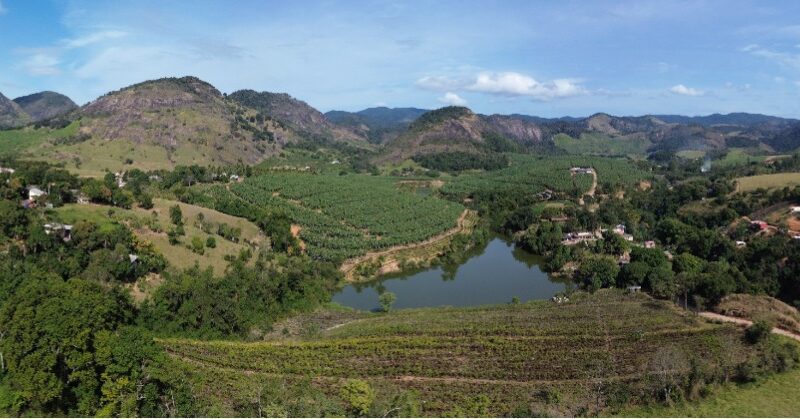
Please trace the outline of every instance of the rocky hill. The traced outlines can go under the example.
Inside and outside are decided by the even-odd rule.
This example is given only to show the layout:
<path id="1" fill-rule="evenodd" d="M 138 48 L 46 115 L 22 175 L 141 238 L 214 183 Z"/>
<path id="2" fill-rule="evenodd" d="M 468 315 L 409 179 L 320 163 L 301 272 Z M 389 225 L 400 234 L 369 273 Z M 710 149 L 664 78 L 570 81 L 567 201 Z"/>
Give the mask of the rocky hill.
<path id="1" fill-rule="evenodd" d="M 302 138 L 322 143 L 329 142 L 345 142 L 355 145 L 366 145 L 366 138 L 350 128 L 337 125 L 331 122 L 320 112 L 306 103 L 285 93 L 257 92 L 253 90 L 239 90 L 227 96 L 228 99 L 242 106 L 250 108 L 298 133 Z"/>
<path id="2" fill-rule="evenodd" d="M 55 92 L 45 91 L 21 97 L 14 99 L 14 101 L 26 114 L 30 116 L 33 122 L 38 122 L 47 120 L 64 115 L 78 108 L 78 106 L 67 96 Z"/>
<path id="3" fill-rule="evenodd" d="M 16 128 L 31 122 L 31 117 L 25 113 L 23 109 L 16 103 L 0 93 L 0 129 Z"/>

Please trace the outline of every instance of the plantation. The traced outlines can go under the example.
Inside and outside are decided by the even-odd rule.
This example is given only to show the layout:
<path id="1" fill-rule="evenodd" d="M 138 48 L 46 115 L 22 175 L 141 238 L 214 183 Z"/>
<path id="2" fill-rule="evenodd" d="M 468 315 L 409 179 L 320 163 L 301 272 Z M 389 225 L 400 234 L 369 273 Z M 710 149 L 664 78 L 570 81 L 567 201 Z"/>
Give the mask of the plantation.
<path id="1" fill-rule="evenodd" d="M 219 186 L 205 189 L 199 203 L 233 215 L 247 217 L 253 207 L 286 213 L 294 224 L 300 225 L 299 238 L 305 243 L 308 254 L 314 258 L 337 262 L 375 250 L 385 249 L 398 245 L 420 242 L 456 226 L 457 219 L 464 209 L 461 205 L 431 197 L 424 197 L 398 190 L 393 178 L 351 175 L 347 176 L 322 176 L 292 173 L 275 173 L 248 179 L 243 183 L 232 185 L 229 191 Z"/>
<path id="2" fill-rule="evenodd" d="M 736 375 L 737 366 L 757 356 L 760 351 L 743 343 L 741 331 L 731 326 L 708 324 L 668 303 L 655 301 L 643 295 L 629 295 L 605 290 L 593 295 L 577 294 L 571 303 L 558 305 L 543 301 L 518 305 L 407 310 L 381 315 L 359 313 L 335 313 L 336 324 L 321 322 L 320 332 L 294 335 L 286 329 L 279 341 L 256 343 L 215 342 L 169 339 L 159 341 L 180 364 L 190 367 L 197 390 L 216 404 L 232 409 L 244 401 L 232 389 L 244 383 L 281 377 L 290 383 L 314 376 L 314 385 L 324 393 L 335 394 L 343 379 L 365 379 L 386 394 L 413 389 L 425 403 L 422 407 L 424 415 L 452 415 L 480 397 L 485 406 L 482 415 L 508 415 L 516 412 L 576 415 L 606 409 L 618 402 L 648 403 L 666 386 L 676 392 L 686 381 L 720 379 Z M 311 331 L 314 318 L 306 316 L 301 322 Z M 706 374 L 698 379 L 697 367 Z M 210 376 L 223 379 L 204 382 Z"/>
<path id="3" fill-rule="evenodd" d="M 776 174 L 757 175 L 738 178 L 736 179 L 737 187 L 737 191 L 744 192 L 753 191 L 760 188 L 769 189 L 780 188 L 800 185 L 800 173 L 774 173 Z"/>
<path id="4" fill-rule="evenodd" d="M 597 172 L 599 184 L 618 185 L 630 187 L 642 180 L 651 178 L 650 174 L 638 168 L 629 160 L 597 157 L 580 157 L 576 156 L 539 158 L 527 155 L 512 155 L 510 168 L 490 172 L 458 176 L 446 184 L 442 190 L 445 195 L 455 197 L 466 197 L 475 193 L 514 191 L 516 193 L 525 193 L 532 194 L 541 192 L 547 189 L 564 194 L 568 197 L 578 197 L 590 189 L 592 182 L 592 176 L 588 174 L 571 174 L 570 167 L 591 167 Z"/>

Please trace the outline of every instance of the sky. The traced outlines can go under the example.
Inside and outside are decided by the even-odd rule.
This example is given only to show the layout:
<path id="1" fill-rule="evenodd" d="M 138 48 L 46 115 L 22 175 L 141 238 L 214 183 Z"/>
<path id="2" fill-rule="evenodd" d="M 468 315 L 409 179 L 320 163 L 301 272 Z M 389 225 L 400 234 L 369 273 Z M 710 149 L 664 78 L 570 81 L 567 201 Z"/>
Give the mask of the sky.
<path id="1" fill-rule="evenodd" d="M 584 116 L 602 112 L 618 115 L 670 114 L 703 115 L 712 113 L 751 112 L 798 118 L 800 109 L 800 1 L 588 1 L 446 1 L 250 1 L 0 0 L 0 92 L 11 98 L 44 90 L 60 91 L 82 105 L 103 94 L 141 81 L 163 77 L 194 75 L 229 93 L 242 88 L 288 93 L 323 111 L 334 110 L 355 111 L 374 106 L 436 108 L 448 105 L 465 105 L 480 113 L 516 113 L 543 116 Z"/>

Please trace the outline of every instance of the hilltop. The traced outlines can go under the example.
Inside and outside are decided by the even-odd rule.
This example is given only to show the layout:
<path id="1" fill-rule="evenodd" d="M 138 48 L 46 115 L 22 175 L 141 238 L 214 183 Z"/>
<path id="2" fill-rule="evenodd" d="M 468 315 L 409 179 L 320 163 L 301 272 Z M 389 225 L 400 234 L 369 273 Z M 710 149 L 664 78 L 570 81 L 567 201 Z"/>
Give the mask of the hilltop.
<path id="1" fill-rule="evenodd" d="M 29 115 L 34 122 L 38 122 L 64 115 L 78 108 L 78 106 L 67 96 L 51 91 L 46 91 L 16 98 L 14 102 L 18 104 L 23 111 Z"/>
<path id="2" fill-rule="evenodd" d="M 356 112 L 332 111 L 325 113 L 326 118 L 332 122 L 342 126 L 348 127 L 366 137 L 373 143 L 381 144 L 395 138 L 407 129 L 409 125 L 428 110 L 416 108 L 399 108 L 375 107 Z"/>

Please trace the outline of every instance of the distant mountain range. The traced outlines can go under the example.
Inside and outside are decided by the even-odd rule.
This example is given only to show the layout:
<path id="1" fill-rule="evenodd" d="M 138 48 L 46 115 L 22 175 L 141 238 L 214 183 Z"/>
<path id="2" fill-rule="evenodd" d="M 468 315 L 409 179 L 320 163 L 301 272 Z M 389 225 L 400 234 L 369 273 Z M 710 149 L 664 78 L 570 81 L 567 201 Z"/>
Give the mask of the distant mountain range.
<path id="1" fill-rule="evenodd" d="M 332 111 L 323 114 L 306 103 L 287 94 L 241 90 L 225 96 L 213 86 L 195 77 L 182 77 L 146 81 L 107 94 L 80 108 L 65 96 L 52 92 L 43 92 L 11 100 L 0 94 L 0 129 L 14 128 L 58 118 L 79 124 L 78 133 L 69 138 L 49 142 L 50 146 L 30 151 L 32 155 L 89 165 L 99 171 L 137 162 L 144 168 L 167 168 L 179 164 L 223 164 L 239 162 L 256 163 L 279 152 L 288 144 L 305 144 L 310 147 L 345 145 L 370 152 L 376 162 L 397 161 L 418 156 L 445 152 L 492 153 L 503 151 L 538 152 L 547 151 L 601 154 L 646 154 L 658 151 L 704 150 L 745 147 L 771 152 L 787 152 L 800 148 L 800 121 L 758 114 L 737 113 L 690 117 L 678 115 L 614 116 L 602 113 L 583 118 L 573 117 L 547 118 L 525 115 L 479 115 L 464 107 L 448 107 L 436 110 L 377 107 L 356 112 Z"/>

